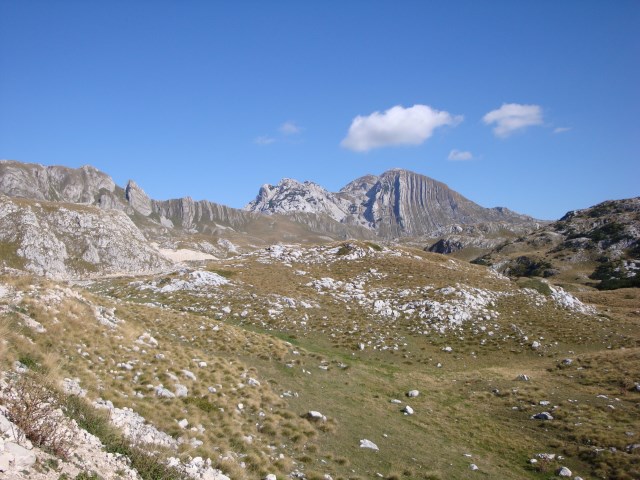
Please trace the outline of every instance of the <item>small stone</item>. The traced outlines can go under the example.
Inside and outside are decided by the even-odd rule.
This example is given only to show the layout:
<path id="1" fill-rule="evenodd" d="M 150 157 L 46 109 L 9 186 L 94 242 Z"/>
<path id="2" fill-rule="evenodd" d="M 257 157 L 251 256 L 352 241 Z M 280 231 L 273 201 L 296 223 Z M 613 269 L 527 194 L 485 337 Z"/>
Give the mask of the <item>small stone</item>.
<path id="1" fill-rule="evenodd" d="M 572 476 L 572 472 L 567 467 L 561 466 L 556 472 L 557 476 L 564 477 L 570 477 Z"/>
<path id="2" fill-rule="evenodd" d="M 479 467 L 475 464 L 471 463 L 473 464 L 470 464 L 470 469 L 473 471 L 479 470 Z"/>
<path id="3" fill-rule="evenodd" d="M 407 394 L 406 393 L 407 397 L 415 397 L 419 396 L 420 392 L 419 391 L 414 389 L 415 390 L 410 390 Z"/>
<path id="4" fill-rule="evenodd" d="M 267 474 L 264 478 L 264 480 L 277 480 L 277 478 L 275 474 Z"/>
<path id="5" fill-rule="evenodd" d="M 530 377 L 528 375 L 524 374 L 519 374 L 516 379 L 516 380 L 521 381 L 529 381 L 530 379 Z"/>
<path id="6" fill-rule="evenodd" d="M 406 405 L 403 409 L 402 411 L 406 414 L 404 415 L 413 415 L 414 413 L 414 411 L 412 407 L 408 405 Z"/>
<path id="7" fill-rule="evenodd" d="M 188 428 L 186 427 L 190 424 L 189 423 L 187 419 L 183 419 L 179 421 L 178 420 L 178 425 L 183 429 Z"/>

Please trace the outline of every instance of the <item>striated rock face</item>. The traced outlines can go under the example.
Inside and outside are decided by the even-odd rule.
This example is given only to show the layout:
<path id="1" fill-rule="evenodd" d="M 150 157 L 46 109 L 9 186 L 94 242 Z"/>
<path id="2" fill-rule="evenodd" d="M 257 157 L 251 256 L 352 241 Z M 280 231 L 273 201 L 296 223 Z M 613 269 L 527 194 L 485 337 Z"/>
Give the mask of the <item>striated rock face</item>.
<path id="1" fill-rule="evenodd" d="M 531 218 L 500 208 L 486 209 L 468 200 L 445 185 L 428 177 L 404 170 L 391 170 L 379 176 L 366 175 L 351 182 L 335 194 L 314 183 L 284 179 L 276 185 L 263 185 L 256 199 L 241 210 L 204 200 L 196 201 L 189 197 L 163 201 L 153 200 L 131 179 L 124 189 L 116 185 L 110 176 L 90 166 L 75 169 L 57 166 L 47 166 L 0 160 L 0 194 L 31 199 L 95 205 L 106 210 L 114 209 L 125 211 L 148 236 L 155 237 L 166 229 L 183 230 L 187 233 L 223 234 L 230 229 L 260 235 L 275 228 L 285 237 L 293 232 L 305 236 L 310 233 L 331 238 L 381 238 L 418 237 L 448 228 L 486 223 L 500 224 L 508 230 L 534 222 Z M 265 219 L 264 213 L 280 218 Z"/>
<path id="2" fill-rule="evenodd" d="M 289 179 L 284 179 L 276 186 L 264 185 L 255 200 L 244 208 L 250 211 L 268 213 L 308 212 L 325 214 L 340 222 L 363 226 L 386 238 L 424 235 L 453 224 L 474 224 L 484 222 L 501 222 L 506 224 L 533 223 L 532 218 L 514 213 L 504 208 L 484 208 L 467 199 L 444 184 L 423 175 L 395 168 L 379 176 L 367 175 L 351 182 L 337 193 L 332 193 L 311 182 L 302 183 Z"/>
<path id="3" fill-rule="evenodd" d="M 236 228 L 241 227 L 253 219 L 255 216 L 244 211 L 204 200 L 200 201 L 195 201 L 190 197 L 184 197 L 184 198 L 161 201 L 152 200 L 151 205 L 153 212 L 159 215 L 161 219 L 169 220 L 174 226 L 182 228 L 189 231 L 203 230 L 202 223 L 215 224 L 219 223 Z"/>
<path id="4" fill-rule="evenodd" d="M 151 199 L 146 194 L 133 180 L 130 179 L 125 189 L 125 198 L 132 208 L 145 216 L 149 216 L 153 212 Z"/>
<path id="5" fill-rule="evenodd" d="M 109 274 L 152 273 L 168 268 L 171 264 L 149 245 L 142 234 L 125 213 L 117 210 L 102 210 L 94 207 L 62 205 L 53 203 L 14 199 L 0 195 L 0 245 L 4 253 L 2 261 L 6 266 L 22 268 L 36 274 L 59 279 Z"/>

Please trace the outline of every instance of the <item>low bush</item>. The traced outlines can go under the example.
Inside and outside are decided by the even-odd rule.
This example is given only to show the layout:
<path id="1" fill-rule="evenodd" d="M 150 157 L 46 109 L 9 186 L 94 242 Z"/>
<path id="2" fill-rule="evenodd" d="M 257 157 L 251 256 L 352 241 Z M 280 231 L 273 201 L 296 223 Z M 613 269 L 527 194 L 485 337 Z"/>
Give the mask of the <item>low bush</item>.
<path id="1" fill-rule="evenodd" d="M 49 386 L 47 381 L 40 376 L 30 373 L 11 376 L 2 391 L 2 395 L 6 410 L 7 418 L 21 429 L 23 435 L 35 445 L 44 449 L 61 458 L 65 459 L 69 456 L 70 443 L 67 432 L 60 420 L 62 414 L 59 409 L 61 405 L 59 398 Z"/>

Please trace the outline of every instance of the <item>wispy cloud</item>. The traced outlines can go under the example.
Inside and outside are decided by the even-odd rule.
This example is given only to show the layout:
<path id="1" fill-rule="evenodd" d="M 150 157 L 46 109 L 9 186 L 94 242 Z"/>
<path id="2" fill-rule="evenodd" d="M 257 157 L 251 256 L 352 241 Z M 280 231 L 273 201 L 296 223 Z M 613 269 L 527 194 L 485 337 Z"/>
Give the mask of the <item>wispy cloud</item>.
<path id="1" fill-rule="evenodd" d="M 267 135 L 261 135 L 263 136 L 259 136 L 254 139 L 254 143 L 258 145 L 265 146 L 273 143 L 277 140 L 276 139 Z"/>
<path id="2" fill-rule="evenodd" d="M 447 125 L 455 126 L 463 120 L 463 116 L 455 116 L 445 111 L 440 111 L 433 109 L 429 106 L 420 104 L 407 108 L 398 105 L 391 108 L 382 113 L 377 111 L 367 116 L 358 116 L 353 119 L 347 135 L 341 142 L 342 147 L 355 151 L 363 152 L 382 147 L 396 145 L 419 145 L 431 136 L 436 128 Z"/>
<path id="3" fill-rule="evenodd" d="M 473 160 L 474 158 L 471 152 L 467 151 L 461 151 L 456 149 L 452 149 L 454 150 L 451 150 L 448 156 L 448 160 L 455 161 L 462 161 Z"/>
<path id="4" fill-rule="evenodd" d="M 303 129 L 293 121 L 287 121 L 282 124 L 279 129 L 280 132 L 285 135 L 294 135 L 300 133 Z"/>
<path id="5" fill-rule="evenodd" d="M 542 108 L 537 105 L 527 105 L 511 103 L 509 104 L 503 104 L 500 108 L 487 113 L 483 118 L 484 123 L 488 125 L 495 124 L 493 131 L 496 136 L 503 138 L 507 137 L 516 131 L 531 126 L 543 124 L 542 113 Z"/>
<path id="6" fill-rule="evenodd" d="M 573 128 L 569 127 L 558 127 L 553 130 L 554 135 L 555 134 L 558 134 L 570 131 Z"/>

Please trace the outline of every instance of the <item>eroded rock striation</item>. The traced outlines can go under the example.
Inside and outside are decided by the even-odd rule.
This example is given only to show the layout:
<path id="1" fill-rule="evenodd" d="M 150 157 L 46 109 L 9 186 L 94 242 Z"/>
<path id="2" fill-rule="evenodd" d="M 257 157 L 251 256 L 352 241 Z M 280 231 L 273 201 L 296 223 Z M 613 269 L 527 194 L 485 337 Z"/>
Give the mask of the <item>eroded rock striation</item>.
<path id="1" fill-rule="evenodd" d="M 249 211 L 270 214 L 300 212 L 325 214 L 339 222 L 362 226 L 374 231 L 380 237 L 391 238 L 426 235 L 443 227 L 456 224 L 473 224 L 485 222 L 501 222 L 507 224 L 535 223 L 534 219 L 511 211 L 505 208 L 484 208 L 467 199 L 444 184 L 426 176 L 400 169 L 392 169 L 379 176 L 367 175 L 352 181 L 335 194 L 312 182 L 301 183 L 290 179 L 284 179 L 276 185 L 263 185 L 256 198 L 244 208 Z"/>

